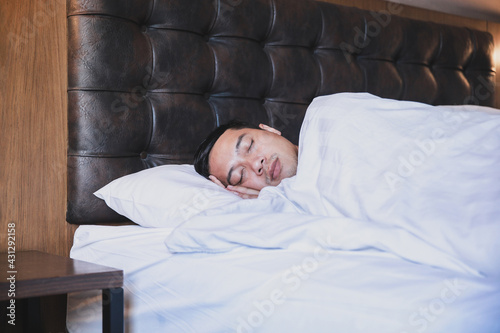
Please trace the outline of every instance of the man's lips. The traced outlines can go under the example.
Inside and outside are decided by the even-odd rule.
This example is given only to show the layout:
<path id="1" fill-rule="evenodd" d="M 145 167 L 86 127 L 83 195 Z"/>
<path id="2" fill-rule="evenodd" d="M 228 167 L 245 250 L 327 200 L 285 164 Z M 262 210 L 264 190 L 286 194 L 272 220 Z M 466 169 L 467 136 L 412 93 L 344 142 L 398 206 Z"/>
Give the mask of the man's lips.
<path id="1" fill-rule="evenodd" d="M 269 168 L 268 171 L 269 176 L 271 177 L 271 181 L 277 180 L 279 176 L 281 171 L 281 164 L 278 157 L 272 163 Z"/>

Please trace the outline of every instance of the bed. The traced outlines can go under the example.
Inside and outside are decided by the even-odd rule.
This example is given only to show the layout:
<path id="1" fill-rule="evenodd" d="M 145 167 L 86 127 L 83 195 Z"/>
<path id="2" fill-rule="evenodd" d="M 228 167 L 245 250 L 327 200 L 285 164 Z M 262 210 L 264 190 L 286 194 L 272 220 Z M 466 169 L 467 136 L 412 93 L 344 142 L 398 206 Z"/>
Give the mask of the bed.
<path id="1" fill-rule="evenodd" d="M 160 1 L 68 0 L 68 185 L 67 222 L 78 225 L 70 257 L 124 270 L 125 332 L 500 332 L 500 254 L 499 188 L 500 115 L 493 106 L 493 39 L 489 33 L 399 17 L 397 4 L 388 5 L 387 10 L 374 12 L 322 2 L 301 0 L 166 0 Z M 195 149 L 211 130 L 233 118 L 270 125 L 299 147 L 298 174 L 276 187 L 265 187 L 257 199 L 243 200 L 196 174 L 192 165 Z M 68 332 L 97 332 L 101 330 L 101 296 L 89 292 L 68 295 Z"/>

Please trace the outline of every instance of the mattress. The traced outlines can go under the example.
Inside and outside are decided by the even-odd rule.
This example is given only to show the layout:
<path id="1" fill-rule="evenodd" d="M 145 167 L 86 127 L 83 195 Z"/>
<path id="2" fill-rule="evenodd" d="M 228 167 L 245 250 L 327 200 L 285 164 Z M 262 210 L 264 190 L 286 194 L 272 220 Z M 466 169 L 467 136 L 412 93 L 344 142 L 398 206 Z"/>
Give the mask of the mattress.
<path id="1" fill-rule="evenodd" d="M 118 268 L 124 270 L 125 332 L 389 332 L 498 332 L 500 328 L 500 290 L 497 279 L 471 275 L 411 262 L 389 253 L 370 249 L 352 251 L 326 250 L 321 247 L 286 249 L 270 249 L 239 247 L 230 251 L 215 253 L 170 253 L 164 240 L 172 236 L 173 228 L 149 228 L 132 226 L 80 226 L 76 231 L 71 252 L 72 258 Z M 68 328 L 70 332 L 101 332 L 101 301 L 99 291 L 70 294 L 68 298 Z"/>

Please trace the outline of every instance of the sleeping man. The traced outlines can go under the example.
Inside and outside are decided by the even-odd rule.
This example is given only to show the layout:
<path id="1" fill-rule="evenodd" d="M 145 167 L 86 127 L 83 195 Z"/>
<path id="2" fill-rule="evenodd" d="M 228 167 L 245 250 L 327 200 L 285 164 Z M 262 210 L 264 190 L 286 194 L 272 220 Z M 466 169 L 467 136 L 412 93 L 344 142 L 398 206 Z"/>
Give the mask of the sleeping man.
<path id="1" fill-rule="evenodd" d="M 195 235 L 204 235 L 217 244 L 208 251 L 224 251 L 242 243 L 252 247 L 280 248 L 294 245 L 297 241 L 342 250 L 376 249 L 422 264 L 456 270 L 478 276 L 500 275 L 500 266 L 490 260 L 500 253 L 500 204 L 500 111 L 495 109 L 473 106 L 432 106 L 420 103 L 385 99 L 364 93 L 343 93 L 315 98 L 308 108 L 301 127 L 298 146 L 283 138 L 278 131 L 263 125 L 255 128 L 234 124 L 220 127 L 203 142 L 195 156 L 195 167 L 198 173 L 243 198 L 258 198 L 254 200 L 242 200 L 205 212 L 203 216 L 186 222 L 184 229 L 195 247 L 204 242 Z M 328 236 L 335 242 L 325 241 Z M 252 231 L 256 237 L 248 237 Z"/>
<path id="2" fill-rule="evenodd" d="M 262 123 L 258 127 L 234 121 L 215 129 L 200 146 L 195 156 L 195 167 L 197 172 L 221 186 L 243 198 L 253 198 L 257 197 L 261 189 L 267 186 L 277 186 L 283 179 L 296 175 L 298 156 L 298 147 L 283 137 L 279 131 Z"/>
<path id="3" fill-rule="evenodd" d="M 364 93 L 344 93 L 315 98 L 306 111 L 297 146 L 282 137 L 279 132 L 264 125 L 255 128 L 234 123 L 220 127 L 203 142 L 195 157 L 195 170 L 206 178 L 243 198 L 258 198 L 251 200 L 240 200 L 207 180 L 207 197 L 227 196 L 233 199 L 213 206 L 203 205 L 203 211 L 182 223 L 166 239 L 165 244 L 171 253 L 198 253 L 204 257 L 246 248 L 266 250 L 252 257 L 253 263 L 274 265 L 267 255 L 294 253 L 282 271 L 266 283 L 264 298 L 275 281 L 286 299 L 298 299 L 295 292 L 302 290 L 310 297 L 312 280 L 330 285 L 332 279 L 321 275 L 335 269 L 335 279 L 353 282 L 351 290 L 361 290 L 356 286 L 370 285 L 387 276 L 395 281 L 381 297 L 370 303 L 376 309 L 373 318 L 379 318 L 380 299 L 387 297 L 386 302 L 402 313 L 382 322 L 389 327 L 375 330 L 401 332 L 405 324 L 418 317 L 419 311 L 433 311 L 434 318 L 440 317 L 427 328 L 434 332 L 467 332 L 479 325 L 486 327 L 482 332 L 498 332 L 500 260 L 500 110 L 474 106 L 432 106 L 421 103 L 385 99 Z M 477 313 L 476 317 L 467 317 L 467 329 L 453 329 L 459 313 Z M 337 288 L 327 302 L 344 293 L 343 288 Z M 352 268 L 363 267 L 363 276 L 352 275 Z M 297 282 L 296 287 L 287 284 L 291 275 Z M 407 289 L 416 290 L 415 296 L 408 296 Z M 280 303 L 267 301 L 278 309 Z M 432 289 L 424 285 L 433 282 Z M 345 256 L 347 265 L 340 260 Z"/>

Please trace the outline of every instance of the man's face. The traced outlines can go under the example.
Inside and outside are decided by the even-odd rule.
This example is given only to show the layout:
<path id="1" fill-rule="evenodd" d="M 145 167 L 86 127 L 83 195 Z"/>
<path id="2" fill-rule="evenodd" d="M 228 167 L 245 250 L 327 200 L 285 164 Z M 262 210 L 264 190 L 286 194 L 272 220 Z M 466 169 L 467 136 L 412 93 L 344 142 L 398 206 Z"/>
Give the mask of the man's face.
<path id="1" fill-rule="evenodd" d="M 214 145 L 209 156 L 209 168 L 211 173 L 225 185 L 242 186 L 260 191 L 264 186 L 276 186 L 284 179 L 295 175 L 297 168 L 297 147 L 281 136 L 266 130 L 244 128 L 239 130 L 229 129 L 223 133 Z"/>

